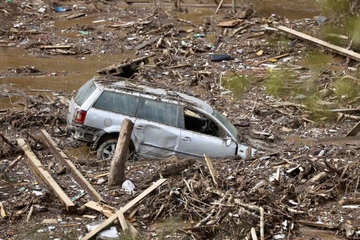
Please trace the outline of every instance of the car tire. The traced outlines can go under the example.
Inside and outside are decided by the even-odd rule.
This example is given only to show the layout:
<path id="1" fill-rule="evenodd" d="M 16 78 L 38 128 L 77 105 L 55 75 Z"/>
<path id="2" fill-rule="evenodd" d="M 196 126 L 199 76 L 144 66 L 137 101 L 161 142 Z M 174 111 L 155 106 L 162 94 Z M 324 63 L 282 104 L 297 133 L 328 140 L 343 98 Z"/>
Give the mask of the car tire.
<path id="1" fill-rule="evenodd" d="M 100 160 L 111 161 L 115 152 L 116 147 L 117 143 L 117 139 L 112 138 L 103 142 L 99 147 L 97 151 L 97 159 Z M 133 146 L 132 142 L 131 142 L 129 147 L 129 151 L 127 157 L 128 158 L 134 155 L 135 149 Z"/>

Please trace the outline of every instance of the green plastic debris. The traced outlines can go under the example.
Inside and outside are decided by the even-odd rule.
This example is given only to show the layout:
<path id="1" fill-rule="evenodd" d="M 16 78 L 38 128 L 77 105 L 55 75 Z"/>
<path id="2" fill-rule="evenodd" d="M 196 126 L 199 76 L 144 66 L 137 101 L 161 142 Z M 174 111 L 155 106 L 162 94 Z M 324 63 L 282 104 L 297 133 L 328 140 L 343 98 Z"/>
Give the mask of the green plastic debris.
<path id="1" fill-rule="evenodd" d="M 89 31 L 84 30 L 80 30 L 79 33 L 83 35 L 89 35 Z"/>
<path id="2" fill-rule="evenodd" d="M 11 4 L 13 3 L 13 0 L 6 0 L 6 3 Z"/>
<path id="3" fill-rule="evenodd" d="M 201 38 L 205 37 L 205 34 L 201 33 L 196 33 L 198 34 L 194 34 L 192 35 L 196 38 Z"/>

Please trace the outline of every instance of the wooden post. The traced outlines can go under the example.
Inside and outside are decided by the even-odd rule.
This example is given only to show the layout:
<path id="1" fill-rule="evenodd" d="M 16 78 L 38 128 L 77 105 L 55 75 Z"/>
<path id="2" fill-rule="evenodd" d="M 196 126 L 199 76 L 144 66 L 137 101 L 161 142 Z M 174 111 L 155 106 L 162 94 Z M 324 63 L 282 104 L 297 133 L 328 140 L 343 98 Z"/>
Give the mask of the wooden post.
<path id="1" fill-rule="evenodd" d="M 236 0 L 232 0 L 232 12 L 235 13 L 236 13 Z"/>
<path id="2" fill-rule="evenodd" d="M 120 185 L 125 181 L 125 163 L 127 156 L 128 153 L 131 136 L 134 124 L 131 120 L 127 119 L 123 120 L 121 128 L 116 147 L 115 153 L 111 162 L 110 170 L 109 174 L 108 183 L 109 186 Z"/>

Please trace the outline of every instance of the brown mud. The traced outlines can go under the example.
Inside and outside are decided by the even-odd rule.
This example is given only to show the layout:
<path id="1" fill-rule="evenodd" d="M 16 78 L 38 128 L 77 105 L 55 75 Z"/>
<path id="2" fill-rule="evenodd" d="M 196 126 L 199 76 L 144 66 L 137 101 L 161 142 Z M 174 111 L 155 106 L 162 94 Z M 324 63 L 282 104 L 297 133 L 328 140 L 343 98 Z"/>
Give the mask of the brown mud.
<path id="1" fill-rule="evenodd" d="M 110 206 L 118 209 L 147 188 L 162 175 L 169 181 L 124 215 L 142 235 L 138 239 L 256 239 L 251 236 L 252 227 L 260 238 L 261 229 L 260 218 L 264 217 L 265 239 L 354 239 L 359 236 L 359 186 L 358 168 L 359 148 L 357 142 L 341 142 L 319 143 L 318 139 L 345 136 L 360 119 L 357 112 L 358 98 L 339 93 L 339 85 L 335 85 L 335 77 L 348 75 L 353 88 L 357 89 L 356 71 L 358 63 L 303 41 L 294 42 L 294 38 L 275 29 L 279 25 L 288 26 L 321 39 L 321 28 L 314 18 L 321 13 L 312 1 L 265 1 L 243 2 L 237 13 L 231 13 L 231 7 L 222 8 L 215 16 L 216 3 L 205 2 L 215 7 L 192 7 L 183 2 L 179 13 L 169 1 L 157 10 L 154 3 L 126 5 L 122 2 L 101 1 L 93 2 L 58 2 L 61 6 L 72 7 L 72 11 L 57 13 L 52 10 L 53 2 L 0 3 L 2 25 L 0 30 L 0 131 L 3 137 L 0 141 L 0 214 L 0 239 L 78 239 L 88 233 L 86 225 L 104 222 L 104 215 L 83 206 L 93 198 L 87 193 L 81 194 L 82 189 L 74 179 L 68 174 L 40 138 L 40 129 L 45 129 Z M 190 163 L 180 170 L 178 160 L 173 158 L 157 160 L 144 159 L 127 161 L 126 177 L 134 183 L 136 192 L 133 196 L 120 188 L 107 188 L 108 162 L 98 161 L 89 147 L 73 139 L 66 131 L 67 98 L 98 71 L 110 65 L 150 55 L 150 63 L 141 66 L 132 78 L 144 83 L 149 82 L 195 95 L 211 104 L 229 118 L 238 128 L 244 143 L 263 151 L 264 155 L 248 159 L 213 159 L 217 181 L 215 185 L 204 159 L 186 160 Z M 21 159 L 12 169 L 6 170 L 10 163 L 23 154 L 16 144 L 18 138 L 24 138 L 45 167 L 69 197 L 73 198 L 78 210 L 68 213 L 61 202 L 45 183 L 40 182 L 25 159 Z M 271 96 L 267 80 L 277 72 L 289 68 L 295 71 L 283 76 L 283 89 L 290 92 L 293 86 L 308 90 L 316 83 L 316 90 L 326 97 L 317 100 L 314 108 L 338 110 L 319 117 L 319 111 L 299 101 L 305 94 Z M 226 77 L 234 73 L 241 80 L 247 80 L 229 91 L 224 84 Z M 230 61 L 210 62 L 210 53 L 229 54 L 234 58 Z M 218 23 L 241 18 L 241 23 L 233 28 L 218 27 Z M 160 35 L 162 40 L 134 50 L 153 35 Z M 61 49 L 47 49 L 43 46 L 62 45 Z M 76 13 L 86 13 L 79 18 L 69 19 Z M 198 33 L 205 33 L 205 38 L 194 37 Z M 165 174 L 174 169 L 183 171 L 170 174 Z M 315 56 L 308 57 L 308 51 L 316 52 Z M 251 14 L 245 17 L 247 10 L 251 10 Z M 129 239 L 126 234 L 119 239 Z M 260 208 L 265 209 L 262 217 Z"/>

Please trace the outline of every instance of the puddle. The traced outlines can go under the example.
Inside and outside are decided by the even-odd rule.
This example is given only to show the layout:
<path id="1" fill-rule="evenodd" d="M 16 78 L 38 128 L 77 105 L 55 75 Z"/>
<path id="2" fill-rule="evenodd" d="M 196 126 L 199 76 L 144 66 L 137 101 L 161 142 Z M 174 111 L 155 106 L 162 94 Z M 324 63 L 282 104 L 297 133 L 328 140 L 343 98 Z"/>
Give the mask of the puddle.
<path id="1" fill-rule="evenodd" d="M 0 47 L 0 72 L 6 72 L 8 68 L 15 68 L 26 65 L 33 66 L 46 73 L 46 75 L 14 78 L 0 78 L 0 84 L 11 84 L 15 87 L 26 89 L 60 90 L 65 91 L 70 93 L 81 86 L 86 81 L 95 75 L 97 75 L 96 71 L 120 61 L 124 60 L 129 57 L 129 53 L 115 55 L 107 53 L 97 56 L 92 56 L 88 55 L 81 57 L 75 56 L 65 56 L 61 55 L 45 57 L 36 57 L 28 54 L 24 54 L 20 49 L 14 48 L 8 48 Z"/>

